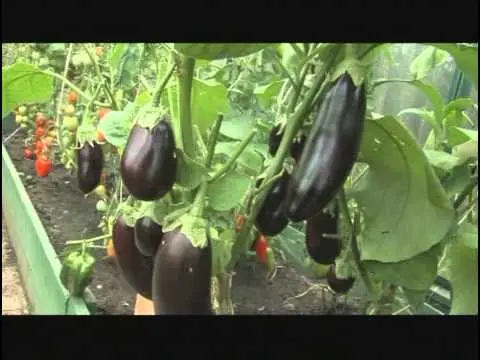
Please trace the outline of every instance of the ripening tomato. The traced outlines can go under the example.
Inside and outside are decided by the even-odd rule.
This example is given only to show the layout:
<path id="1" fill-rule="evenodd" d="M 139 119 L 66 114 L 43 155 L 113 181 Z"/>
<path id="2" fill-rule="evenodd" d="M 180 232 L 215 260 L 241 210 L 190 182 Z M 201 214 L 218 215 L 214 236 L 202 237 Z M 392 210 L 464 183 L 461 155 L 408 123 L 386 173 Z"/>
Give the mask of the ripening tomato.
<path id="1" fill-rule="evenodd" d="M 36 172 L 39 177 L 46 177 L 53 169 L 53 165 L 52 161 L 44 157 L 38 157 L 35 163 L 35 166 Z"/>
<path id="2" fill-rule="evenodd" d="M 43 127 L 47 124 L 48 120 L 48 119 L 45 115 L 41 113 L 37 113 L 35 120 L 37 129 L 39 127 Z"/>
<path id="3" fill-rule="evenodd" d="M 65 105 L 63 109 L 64 114 L 68 116 L 74 116 L 75 114 L 75 106 L 72 104 L 67 104 L 69 105 Z"/>
<path id="4" fill-rule="evenodd" d="M 268 254 L 267 250 L 268 248 L 268 244 L 267 237 L 263 235 L 259 235 L 261 236 L 256 240 L 255 244 L 255 248 L 256 254 L 258 261 L 262 264 L 266 264 L 268 260 Z"/>
<path id="5" fill-rule="evenodd" d="M 40 152 L 44 150 L 46 146 L 44 142 L 42 141 L 37 141 L 36 144 L 35 149 Z"/>
<path id="6" fill-rule="evenodd" d="M 70 91 L 67 95 L 67 99 L 68 103 L 73 105 L 76 104 L 77 100 L 78 100 L 78 96 L 74 91 Z"/>
<path id="7" fill-rule="evenodd" d="M 100 108 L 98 111 L 98 116 L 100 120 L 107 114 L 112 110 L 108 108 Z"/>
<path id="8" fill-rule="evenodd" d="M 45 130 L 44 128 L 40 127 L 38 127 L 35 131 L 35 136 L 38 138 L 40 138 L 44 136 L 46 131 Z"/>
<path id="9" fill-rule="evenodd" d="M 27 148 L 25 148 L 24 153 L 24 158 L 32 160 L 33 158 L 34 160 L 34 156 L 35 156 L 31 149 Z"/>
<path id="10" fill-rule="evenodd" d="M 97 141 L 101 143 L 104 142 L 105 142 L 106 139 L 102 131 L 98 130 L 97 131 Z"/>
<path id="11" fill-rule="evenodd" d="M 98 57 L 101 57 L 102 56 L 104 52 L 104 48 L 100 46 L 98 46 L 97 48 L 96 46 L 95 52 Z"/>
<path id="12" fill-rule="evenodd" d="M 50 136 L 46 137 L 43 141 L 43 142 L 45 146 L 46 147 L 50 146 L 55 140 L 53 137 Z"/>

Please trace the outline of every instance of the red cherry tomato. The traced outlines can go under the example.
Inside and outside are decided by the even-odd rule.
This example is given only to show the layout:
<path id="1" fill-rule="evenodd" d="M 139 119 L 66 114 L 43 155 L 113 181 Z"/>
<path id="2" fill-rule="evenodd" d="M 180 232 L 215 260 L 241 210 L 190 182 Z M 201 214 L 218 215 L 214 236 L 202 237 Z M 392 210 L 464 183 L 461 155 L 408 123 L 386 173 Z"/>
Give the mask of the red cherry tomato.
<path id="1" fill-rule="evenodd" d="M 98 116 L 100 120 L 107 114 L 112 110 L 108 108 L 100 108 L 98 111 Z"/>
<path id="2" fill-rule="evenodd" d="M 258 261 L 262 264 L 266 264 L 268 260 L 268 254 L 267 250 L 268 248 L 268 244 L 267 237 L 263 235 L 259 235 L 261 236 L 256 240 L 255 244 L 255 248 L 256 254 Z"/>
<path id="3" fill-rule="evenodd" d="M 31 149 L 25 148 L 24 153 L 24 158 L 26 159 L 30 159 L 30 160 L 34 158 L 35 155 L 34 154 Z"/>
<path id="4" fill-rule="evenodd" d="M 38 127 L 35 131 L 35 136 L 38 138 L 40 138 L 44 136 L 46 131 L 45 130 L 44 128 L 40 127 Z"/>
<path id="5" fill-rule="evenodd" d="M 52 161 L 44 157 L 39 157 L 35 162 L 35 166 L 36 172 L 39 177 L 46 177 L 53 169 L 53 165 Z"/>

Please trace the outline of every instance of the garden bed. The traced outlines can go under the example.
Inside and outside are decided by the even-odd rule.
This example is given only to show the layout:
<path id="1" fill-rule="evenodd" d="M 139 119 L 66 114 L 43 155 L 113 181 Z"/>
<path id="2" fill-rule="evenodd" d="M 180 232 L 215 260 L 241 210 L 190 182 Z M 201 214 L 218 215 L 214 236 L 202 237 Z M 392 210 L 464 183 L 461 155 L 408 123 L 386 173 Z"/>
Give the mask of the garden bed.
<path id="1" fill-rule="evenodd" d="M 67 240 L 86 238 L 101 235 L 98 225 L 102 216 L 94 209 L 99 197 L 93 194 L 86 198 L 76 185 L 76 177 L 59 165 L 45 178 L 39 178 L 35 173 L 34 162 L 23 158 L 23 134 L 19 132 L 10 139 L 5 145 L 48 235 L 57 254 L 61 253 Z M 360 301 L 352 297 L 336 297 L 326 290 L 324 284 L 318 282 L 306 295 L 300 296 L 314 284 L 286 264 L 280 264 L 275 277 L 270 282 L 267 278 L 267 273 L 261 266 L 253 262 L 244 264 L 238 268 L 233 280 L 233 299 L 236 314 L 347 314 L 360 313 Z M 135 293 L 123 280 L 113 261 L 105 258 L 105 252 L 97 248 L 95 255 L 98 261 L 95 267 L 93 280 L 89 288 L 96 298 L 96 306 L 99 314 L 122 315 L 133 314 Z M 2 126 L 3 139 L 8 135 Z"/>

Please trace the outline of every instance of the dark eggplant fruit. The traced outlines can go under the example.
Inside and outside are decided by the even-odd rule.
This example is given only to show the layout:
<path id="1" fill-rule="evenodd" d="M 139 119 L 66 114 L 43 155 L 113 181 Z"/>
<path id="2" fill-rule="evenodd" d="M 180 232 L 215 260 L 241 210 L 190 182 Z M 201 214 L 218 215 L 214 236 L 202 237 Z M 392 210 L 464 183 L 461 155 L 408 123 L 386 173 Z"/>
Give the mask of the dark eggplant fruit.
<path id="1" fill-rule="evenodd" d="M 346 279 L 338 278 L 335 271 L 335 265 L 330 265 L 326 276 L 328 285 L 332 291 L 333 290 L 336 293 L 343 294 L 347 293 L 352 287 L 355 282 L 355 278 L 351 277 Z"/>
<path id="2" fill-rule="evenodd" d="M 135 244 L 134 235 L 134 228 L 129 226 L 121 216 L 116 219 L 113 226 L 112 235 L 112 239 L 115 252 L 115 260 L 126 282 L 140 295 L 148 299 L 152 300 L 152 285 L 153 263 L 153 258 L 142 255 L 138 250 Z"/>
<path id="3" fill-rule="evenodd" d="M 345 73 L 329 91 L 314 122 L 297 165 L 293 171 L 287 196 L 287 217 L 293 221 L 306 220 L 323 209 L 336 195 L 347 178 L 355 163 L 362 139 L 363 129 L 366 107 L 366 98 L 364 86 L 356 87 L 349 74 Z"/>
<path id="4" fill-rule="evenodd" d="M 282 139 L 283 133 L 277 133 L 280 129 L 280 124 L 274 127 L 273 127 L 271 131 L 270 131 L 268 144 L 269 148 L 269 151 L 270 155 L 274 156 L 278 149 L 280 145 Z"/>
<path id="5" fill-rule="evenodd" d="M 177 161 L 175 154 L 175 141 L 173 131 L 168 121 L 162 120 L 155 126 L 151 130 L 135 125 L 131 132 L 121 159 L 120 172 L 124 183 L 131 195 L 137 199 L 145 201 L 152 201 L 160 198 L 170 191 L 174 183 L 176 177 Z"/>
<path id="6" fill-rule="evenodd" d="M 163 235 L 162 227 L 150 218 L 145 216 L 137 220 L 134 227 L 134 238 L 135 244 L 138 250 L 142 255 L 147 256 L 153 257 L 155 254 L 162 239 Z"/>
<path id="7" fill-rule="evenodd" d="M 203 248 L 195 248 L 189 239 L 182 232 L 173 231 L 165 233 L 154 260 L 154 270 L 152 284 L 155 315 L 212 315 L 211 298 L 212 254 L 210 244 Z"/>
<path id="8" fill-rule="evenodd" d="M 255 225 L 262 234 L 269 236 L 275 236 L 285 229 L 289 221 L 285 214 L 285 206 L 284 201 L 286 196 L 290 175 L 285 171 L 281 178 L 276 180 L 270 189 L 257 215 Z"/>
<path id="9" fill-rule="evenodd" d="M 294 140 L 292 144 L 290 149 L 290 153 L 291 157 L 295 159 L 298 162 L 300 158 L 304 148 L 307 138 L 304 134 L 299 138 Z"/>
<path id="10" fill-rule="evenodd" d="M 97 143 L 93 141 L 93 146 L 86 141 L 81 148 L 77 152 L 77 178 L 78 186 L 83 193 L 87 194 L 94 190 L 100 184 L 104 161 L 103 151 L 101 146 Z"/>
<path id="11" fill-rule="evenodd" d="M 309 255 L 317 264 L 329 265 L 334 263 L 341 251 L 341 240 L 322 236 L 325 234 L 338 235 L 338 224 L 339 210 L 338 205 L 336 202 L 333 213 L 326 209 L 318 214 L 307 220 L 306 231 L 306 247 Z"/>

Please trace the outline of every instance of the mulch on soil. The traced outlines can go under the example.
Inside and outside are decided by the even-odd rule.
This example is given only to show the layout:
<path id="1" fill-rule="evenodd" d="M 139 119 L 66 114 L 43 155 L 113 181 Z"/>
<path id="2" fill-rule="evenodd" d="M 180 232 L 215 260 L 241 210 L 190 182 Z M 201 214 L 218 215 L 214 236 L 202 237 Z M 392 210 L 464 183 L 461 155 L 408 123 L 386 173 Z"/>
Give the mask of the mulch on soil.
<path id="1" fill-rule="evenodd" d="M 95 205 L 99 198 L 93 194 L 87 197 L 77 188 L 75 175 L 70 173 L 59 164 L 47 178 L 40 178 L 35 174 L 34 161 L 23 159 L 23 139 L 24 133 L 20 132 L 11 138 L 5 145 L 35 207 L 49 236 L 55 251 L 59 254 L 63 252 L 65 241 L 93 237 L 102 234 L 98 228 L 102 216 L 95 210 Z M 257 263 L 246 263 L 239 267 L 233 279 L 232 294 L 236 314 L 361 314 L 359 300 L 352 297 L 334 296 L 325 289 L 325 285 L 319 282 L 313 283 L 299 274 L 287 264 L 279 264 L 276 275 L 272 281 L 268 281 L 266 271 Z M 124 281 L 112 260 L 105 260 L 105 251 L 96 248 L 94 254 L 98 260 L 90 288 L 96 298 L 97 306 L 103 314 L 122 315 L 133 315 L 135 293 Z M 2 129 L 3 139 L 7 136 Z"/>

